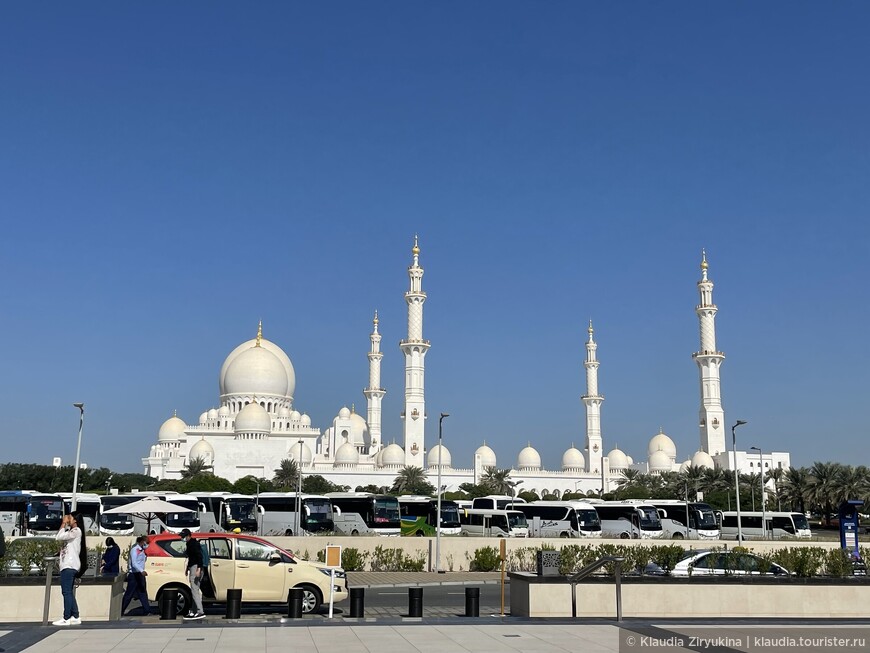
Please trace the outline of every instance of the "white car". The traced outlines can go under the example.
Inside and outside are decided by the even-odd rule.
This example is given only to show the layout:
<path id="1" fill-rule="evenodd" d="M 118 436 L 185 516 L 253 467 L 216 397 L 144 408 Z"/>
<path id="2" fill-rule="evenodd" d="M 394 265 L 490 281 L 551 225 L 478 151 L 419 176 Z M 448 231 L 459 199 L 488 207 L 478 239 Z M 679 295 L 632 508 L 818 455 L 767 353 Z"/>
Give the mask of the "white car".
<path id="1" fill-rule="evenodd" d="M 790 572 L 776 563 L 768 562 L 751 553 L 715 550 L 713 551 L 692 551 L 675 565 L 671 572 L 671 576 L 715 576 L 738 575 L 762 575 L 761 569 L 769 565 L 765 575 L 788 576 Z"/>

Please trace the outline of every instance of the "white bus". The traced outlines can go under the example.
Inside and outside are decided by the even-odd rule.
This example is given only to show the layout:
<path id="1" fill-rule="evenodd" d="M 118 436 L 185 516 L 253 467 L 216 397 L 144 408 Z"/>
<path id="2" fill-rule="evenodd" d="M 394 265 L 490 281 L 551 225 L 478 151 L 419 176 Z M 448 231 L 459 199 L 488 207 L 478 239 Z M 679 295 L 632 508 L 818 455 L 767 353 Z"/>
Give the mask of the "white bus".
<path id="1" fill-rule="evenodd" d="M 101 510 L 101 506 L 100 495 L 88 493 L 77 493 L 76 498 L 76 512 L 82 516 L 84 520 L 84 529 L 86 534 L 95 535 L 99 535 L 99 518 Z M 71 513 L 72 493 L 59 493 L 64 503 L 64 509 L 66 513 Z"/>
<path id="2" fill-rule="evenodd" d="M 401 531 L 403 536 L 437 536 L 437 531 L 436 513 L 438 509 L 438 503 L 436 498 L 409 495 L 398 497 L 401 520 Z M 441 535 L 456 535 L 460 533 L 460 525 L 459 509 L 455 501 L 441 499 Z"/>
<path id="3" fill-rule="evenodd" d="M 477 497 L 472 499 L 472 509 L 496 509 L 500 510 L 511 509 L 517 504 L 526 503 L 524 499 L 513 497 L 506 495 L 490 495 L 483 497 Z"/>
<path id="4" fill-rule="evenodd" d="M 530 537 L 555 537 L 568 538 L 601 537 L 601 527 L 599 518 L 593 507 L 589 505 L 585 508 L 575 506 L 575 503 L 564 501 L 534 501 L 536 502 L 517 504 L 514 508 L 526 514 Z M 581 505 L 578 501 L 577 506 Z"/>
<path id="5" fill-rule="evenodd" d="M 805 515 L 799 512 L 766 512 L 766 537 L 770 539 L 799 538 L 810 538 L 812 533 Z M 743 539 L 764 539 L 765 534 L 762 529 L 762 512 L 740 511 L 740 517 Z M 724 511 L 716 514 L 720 518 L 722 539 L 738 539 L 737 511 Z"/>
<path id="6" fill-rule="evenodd" d="M 362 492 L 338 492 L 326 494 L 333 506 L 333 518 L 336 532 L 352 535 L 360 535 L 370 533 L 389 536 L 399 536 L 401 532 L 401 523 L 399 505 L 397 498 L 393 496 L 366 493 Z"/>
<path id="7" fill-rule="evenodd" d="M 604 501 L 600 503 L 593 504 L 600 519 L 603 537 L 617 537 L 623 539 L 639 538 L 644 539 L 661 537 L 662 527 L 656 508 L 648 503 L 628 500 L 630 501 Z"/>
<path id="8" fill-rule="evenodd" d="M 259 513 L 255 497 L 250 495 L 234 494 L 229 494 L 221 497 L 221 504 L 222 512 L 220 520 L 220 525 L 224 531 L 229 532 L 257 533 L 259 526 Z"/>
<path id="9" fill-rule="evenodd" d="M 478 509 L 471 508 L 460 512 L 460 531 L 462 535 L 471 536 L 500 537 L 528 537 L 528 523 L 525 515 L 518 510 Z"/>
<path id="10" fill-rule="evenodd" d="M 699 502 L 688 502 L 679 500 L 655 499 L 648 500 L 658 511 L 662 527 L 662 537 L 666 539 L 687 539 L 718 540 L 720 536 L 720 527 L 714 511 L 708 504 Z M 686 525 L 687 515 L 689 522 L 688 531 Z"/>
<path id="11" fill-rule="evenodd" d="M 166 531 L 174 533 L 179 533 L 186 528 L 192 532 L 200 532 L 203 516 L 204 509 L 197 497 L 193 495 L 169 493 L 165 495 L 160 495 L 162 499 L 183 508 L 187 508 L 190 512 L 167 513 L 163 516 L 162 525 Z M 205 516 L 206 521 L 209 518 Z"/>
<path id="12" fill-rule="evenodd" d="M 265 492 L 254 498 L 259 512 L 259 535 L 280 535 L 285 536 L 302 535 L 333 532 L 334 528 L 332 503 L 327 496 L 301 495 L 298 500 L 302 513 L 301 518 L 297 516 L 297 493 Z"/>

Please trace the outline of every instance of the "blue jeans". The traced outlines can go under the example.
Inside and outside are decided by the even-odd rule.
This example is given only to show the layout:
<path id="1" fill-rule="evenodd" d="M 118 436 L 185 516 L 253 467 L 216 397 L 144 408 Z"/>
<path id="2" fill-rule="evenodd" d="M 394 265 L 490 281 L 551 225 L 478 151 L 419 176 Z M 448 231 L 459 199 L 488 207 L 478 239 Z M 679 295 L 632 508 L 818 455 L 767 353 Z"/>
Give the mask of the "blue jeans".
<path id="1" fill-rule="evenodd" d="M 75 596 L 74 582 L 77 571 L 73 569 L 63 569 L 60 573 L 60 580 L 64 606 L 63 619 L 68 620 L 72 617 L 79 618 L 79 611 Z"/>

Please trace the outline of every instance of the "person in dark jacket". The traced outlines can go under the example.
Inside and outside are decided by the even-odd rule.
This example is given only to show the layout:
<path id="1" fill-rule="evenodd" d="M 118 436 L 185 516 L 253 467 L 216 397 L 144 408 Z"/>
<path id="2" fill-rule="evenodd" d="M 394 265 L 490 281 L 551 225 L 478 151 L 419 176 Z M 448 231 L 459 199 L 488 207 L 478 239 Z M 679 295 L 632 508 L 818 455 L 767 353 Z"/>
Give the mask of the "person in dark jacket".
<path id="1" fill-rule="evenodd" d="M 120 548 L 116 543 L 112 537 L 108 537 L 105 542 L 106 548 L 102 556 L 101 570 L 103 577 L 114 577 L 119 574 Z"/>
<path id="2" fill-rule="evenodd" d="M 187 573 L 194 605 L 184 619 L 203 619 L 205 615 L 202 602 L 202 594 L 200 585 L 203 573 L 203 560 L 202 549 L 199 542 L 192 538 L 191 533 L 189 529 L 182 529 L 181 536 L 186 544 L 185 552 L 187 559 Z"/>

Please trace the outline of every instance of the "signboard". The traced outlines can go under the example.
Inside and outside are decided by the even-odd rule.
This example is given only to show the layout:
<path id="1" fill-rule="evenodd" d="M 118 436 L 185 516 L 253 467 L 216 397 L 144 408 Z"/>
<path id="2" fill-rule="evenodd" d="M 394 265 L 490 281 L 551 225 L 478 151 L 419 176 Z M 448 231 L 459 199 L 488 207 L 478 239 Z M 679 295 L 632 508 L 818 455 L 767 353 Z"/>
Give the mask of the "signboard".
<path id="1" fill-rule="evenodd" d="M 341 567 L 341 561 L 342 545 L 327 545 L 325 551 L 325 556 L 324 558 L 326 566 L 330 568 L 337 568 Z"/>

